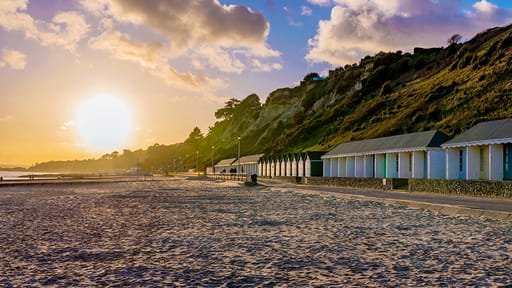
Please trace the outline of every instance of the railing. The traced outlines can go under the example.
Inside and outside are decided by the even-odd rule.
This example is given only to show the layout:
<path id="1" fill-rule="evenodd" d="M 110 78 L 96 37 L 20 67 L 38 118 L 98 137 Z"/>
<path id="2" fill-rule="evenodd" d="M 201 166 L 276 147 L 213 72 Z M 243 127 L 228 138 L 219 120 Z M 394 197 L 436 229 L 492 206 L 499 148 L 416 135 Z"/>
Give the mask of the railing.
<path id="1" fill-rule="evenodd" d="M 247 182 L 251 181 L 251 176 L 250 174 L 240 173 L 220 173 L 216 172 L 218 173 L 212 173 L 206 175 L 217 180 L 223 180 L 240 181 Z"/>

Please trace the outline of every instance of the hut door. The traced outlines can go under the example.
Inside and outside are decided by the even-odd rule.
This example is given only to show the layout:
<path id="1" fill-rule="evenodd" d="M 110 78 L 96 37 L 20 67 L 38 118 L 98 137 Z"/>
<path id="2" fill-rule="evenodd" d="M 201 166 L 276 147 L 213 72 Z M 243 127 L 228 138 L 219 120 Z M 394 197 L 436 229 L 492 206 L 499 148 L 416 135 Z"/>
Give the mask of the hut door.
<path id="1" fill-rule="evenodd" d="M 504 145 L 504 179 L 507 180 L 512 180 L 512 144 L 508 144 Z"/>
<path id="2" fill-rule="evenodd" d="M 459 159 L 458 168 L 458 178 L 461 179 L 466 179 L 466 153 L 465 149 L 461 149 L 459 150 L 459 154 L 458 161 Z"/>

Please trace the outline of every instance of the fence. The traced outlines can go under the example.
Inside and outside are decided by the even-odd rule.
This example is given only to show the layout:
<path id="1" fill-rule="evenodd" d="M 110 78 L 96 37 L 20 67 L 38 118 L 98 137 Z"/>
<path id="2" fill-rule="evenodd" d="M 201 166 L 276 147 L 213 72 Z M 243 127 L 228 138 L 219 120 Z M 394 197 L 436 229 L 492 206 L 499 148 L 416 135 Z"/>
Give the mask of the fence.
<path id="1" fill-rule="evenodd" d="M 251 174 L 239 173 L 211 173 L 207 176 L 218 180 L 223 180 L 240 181 L 247 182 L 251 181 Z"/>

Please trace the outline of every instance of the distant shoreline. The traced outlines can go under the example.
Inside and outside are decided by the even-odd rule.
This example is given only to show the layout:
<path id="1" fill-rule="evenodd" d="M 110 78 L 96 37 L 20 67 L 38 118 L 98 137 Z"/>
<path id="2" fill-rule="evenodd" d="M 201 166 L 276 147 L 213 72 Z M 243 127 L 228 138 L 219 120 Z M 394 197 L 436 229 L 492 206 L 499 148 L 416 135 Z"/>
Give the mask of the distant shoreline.
<path id="1" fill-rule="evenodd" d="M 19 167 L 13 167 L 9 168 L 5 167 L 0 167 L 0 171 L 9 171 L 9 172 L 13 171 L 17 172 L 15 171 L 28 171 L 28 169 L 27 168 Z"/>
<path id="2" fill-rule="evenodd" d="M 162 181 L 169 180 L 169 178 L 134 176 L 110 176 L 106 177 L 70 178 L 71 177 L 63 178 L 37 178 L 29 180 L 30 179 L 10 179 L 4 180 L 0 182 L 0 188 L 4 187 L 25 186 L 55 185 L 63 185 L 86 184 L 111 183 L 133 182 L 156 181 Z"/>
<path id="3" fill-rule="evenodd" d="M 0 170 L 0 177 L 2 177 L 2 182 L 24 182 L 28 181 L 33 182 L 33 181 L 60 180 L 84 180 L 91 179 L 122 178 L 137 177 L 137 175 L 130 173 L 98 172 L 93 173 L 89 172 L 85 173 L 73 172 L 39 172 L 27 170 Z M 145 176 L 139 173 L 139 177 L 143 177 Z"/>

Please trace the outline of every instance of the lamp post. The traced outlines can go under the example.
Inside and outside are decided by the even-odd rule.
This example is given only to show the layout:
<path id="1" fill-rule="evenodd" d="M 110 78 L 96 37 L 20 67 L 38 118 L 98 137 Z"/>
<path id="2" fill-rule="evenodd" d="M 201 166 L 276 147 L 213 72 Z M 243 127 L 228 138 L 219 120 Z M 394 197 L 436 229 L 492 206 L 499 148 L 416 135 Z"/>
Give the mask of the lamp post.
<path id="1" fill-rule="evenodd" d="M 137 157 L 136 173 L 136 181 L 138 181 L 139 175 L 139 157 Z"/>
<path id="2" fill-rule="evenodd" d="M 240 173 L 241 172 L 240 167 L 240 144 L 241 138 L 242 137 L 238 136 L 238 173 Z"/>
<path id="3" fill-rule="evenodd" d="M 198 166 L 199 168 L 198 163 L 198 159 L 199 151 L 196 151 L 196 170 L 198 174 L 198 177 L 200 175 L 199 172 Z"/>
<path id="4" fill-rule="evenodd" d="M 214 165 L 214 150 L 215 146 L 212 145 L 211 161 L 212 173 L 213 174 L 215 174 Z"/>

